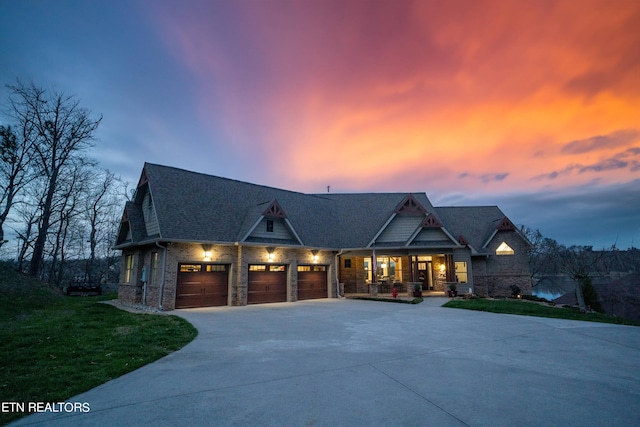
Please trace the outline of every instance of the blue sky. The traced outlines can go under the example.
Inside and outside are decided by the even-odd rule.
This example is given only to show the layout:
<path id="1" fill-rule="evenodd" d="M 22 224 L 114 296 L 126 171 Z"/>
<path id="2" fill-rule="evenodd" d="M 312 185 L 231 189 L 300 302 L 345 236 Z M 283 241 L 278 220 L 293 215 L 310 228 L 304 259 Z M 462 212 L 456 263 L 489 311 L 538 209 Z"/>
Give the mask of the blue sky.
<path id="1" fill-rule="evenodd" d="M 517 224 L 535 228 L 565 244 L 629 247 L 640 243 L 640 32 L 640 3 L 634 0 L 600 1 L 541 1 L 528 4 L 506 0 L 462 1 L 306 1 L 256 0 L 220 1 L 0 1 L 0 82 L 11 84 L 18 78 L 79 96 L 83 106 L 103 117 L 93 155 L 106 167 L 135 184 L 145 161 L 303 192 L 344 192 L 377 191 L 426 192 L 435 205 L 498 205 Z"/>

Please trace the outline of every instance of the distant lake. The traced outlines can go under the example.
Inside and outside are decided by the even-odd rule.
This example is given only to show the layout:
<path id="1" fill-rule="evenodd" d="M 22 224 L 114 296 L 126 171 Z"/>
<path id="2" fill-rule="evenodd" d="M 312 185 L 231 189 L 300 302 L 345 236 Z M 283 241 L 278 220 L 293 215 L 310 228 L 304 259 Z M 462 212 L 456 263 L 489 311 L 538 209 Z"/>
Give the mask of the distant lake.
<path id="1" fill-rule="evenodd" d="M 532 290 L 532 294 L 538 297 L 547 299 L 548 300 L 553 300 L 575 289 L 575 283 L 571 280 L 563 276 L 555 276 L 553 277 L 549 277 L 537 283 Z"/>
<path id="2" fill-rule="evenodd" d="M 550 301 L 551 301 L 563 295 L 563 294 L 559 293 L 555 293 L 542 291 L 539 291 L 534 288 L 532 294 L 537 297 L 546 299 Z"/>

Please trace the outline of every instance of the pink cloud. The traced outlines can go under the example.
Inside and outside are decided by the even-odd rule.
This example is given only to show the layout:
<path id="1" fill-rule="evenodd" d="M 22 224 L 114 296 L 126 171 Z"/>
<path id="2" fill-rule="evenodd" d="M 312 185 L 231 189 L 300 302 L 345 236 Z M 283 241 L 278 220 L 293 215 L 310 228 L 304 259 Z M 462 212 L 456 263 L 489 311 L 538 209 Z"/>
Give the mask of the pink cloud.
<path id="1" fill-rule="evenodd" d="M 635 27 L 640 20 L 640 2 L 620 0 L 615 7 L 601 1 L 545 1 L 524 3 L 509 1 L 296 2 L 292 1 L 236 2 L 219 12 L 212 7 L 165 14 L 165 30 L 172 47 L 196 79 L 201 122 L 223 127 L 239 150 L 256 150 L 264 156 L 264 167 L 273 184 L 288 185 L 292 182 L 307 192 L 337 181 L 346 189 L 368 188 L 375 182 L 382 189 L 436 185 L 445 188 L 509 190 L 542 185 L 537 177 L 547 175 L 560 185 L 575 185 L 585 178 L 576 173 L 561 173 L 574 164 L 584 164 L 606 182 L 631 180 L 632 168 L 619 167 L 590 151 L 562 150 L 571 141 L 598 144 L 598 135 L 614 135 L 622 129 L 637 129 L 637 105 L 640 94 L 640 34 Z M 617 149 L 631 148 L 632 139 L 616 138 Z M 459 180 L 463 171 L 480 179 Z"/>

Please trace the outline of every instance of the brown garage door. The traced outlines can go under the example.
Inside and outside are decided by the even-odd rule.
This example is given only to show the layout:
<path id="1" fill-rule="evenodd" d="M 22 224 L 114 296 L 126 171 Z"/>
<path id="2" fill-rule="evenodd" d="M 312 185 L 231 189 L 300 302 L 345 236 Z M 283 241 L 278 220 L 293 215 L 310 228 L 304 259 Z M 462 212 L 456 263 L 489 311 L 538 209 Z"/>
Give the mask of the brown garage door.
<path id="1" fill-rule="evenodd" d="M 328 297 L 327 284 L 327 277 L 326 266 L 312 265 L 314 266 L 298 266 L 298 300 L 326 298 Z"/>
<path id="2" fill-rule="evenodd" d="M 228 304 L 228 265 L 185 263 L 178 266 L 176 297 L 175 308 L 186 308 L 216 306 L 224 306 Z"/>
<path id="3" fill-rule="evenodd" d="M 248 296 L 247 303 L 251 304 L 281 302 L 287 302 L 287 273 L 285 265 L 249 265 L 248 280 Z"/>

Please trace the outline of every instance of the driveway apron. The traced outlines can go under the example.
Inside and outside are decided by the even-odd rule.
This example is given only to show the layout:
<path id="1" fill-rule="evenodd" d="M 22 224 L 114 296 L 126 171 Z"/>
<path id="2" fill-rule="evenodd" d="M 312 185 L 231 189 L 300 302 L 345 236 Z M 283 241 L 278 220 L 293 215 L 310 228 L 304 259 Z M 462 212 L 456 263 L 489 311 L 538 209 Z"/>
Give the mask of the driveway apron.
<path id="1" fill-rule="evenodd" d="M 634 327 L 468 311 L 440 307 L 445 300 L 433 298 L 417 305 L 331 299 L 234 307 L 177 310 L 173 313 L 190 321 L 199 331 L 198 337 L 180 351 L 73 398 L 67 402 L 89 402 L 90 412 L 77 414 L 39 413 L 19 420 L 13 425 L 146 425 L 163 426 L 188 425 L 325 426 L 529 426 L 640 425 L 640 328 Z"/>

